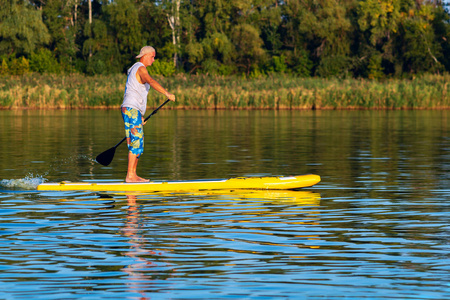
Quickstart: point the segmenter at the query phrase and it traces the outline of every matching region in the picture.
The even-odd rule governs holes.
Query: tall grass
[[[431,109],[450,108],[450,99],[449,90],[450,74],[444,75],[427,75],[410,80],[404,79],[391,79],[383,81],[377,81],[357,79],[338,79],[300,78],[278,75],[251,79],[239,77],[179,75],[167,78],[155,77],[164,87],[176,95],[177,101],[170,107],[188,109],[415,109],[426,108]],[[107,108],[118,107],[122,102],[126,78],[123,74],[91,77],[78,74],[61,76],[32,74],[34,75],[0,77],[0,108],[8,109],[19,108]],[[164,98],[156,92],[150,92],[148,105],[155,108]]]

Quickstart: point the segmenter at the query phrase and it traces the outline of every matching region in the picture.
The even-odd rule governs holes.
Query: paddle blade
[[[105,166],[108,166],[112,161],[113,160],[116,148],[117,147],[113,147],[103,152],[96,157],[96,161],[101,164]]]

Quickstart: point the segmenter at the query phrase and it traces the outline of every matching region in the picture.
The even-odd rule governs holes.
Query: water
[[[138,168],[139,175],[153,179],[187,179],[220,178],[249,175],[293,175],[311,173],[322,175],[322,183],[300,191],[235,191],[151,194],[135,193],[39,192],[34,189],[40,182],[67,180],[109,180],[124,179],[126,170],[126,147],[119,147],[112,164],[106,167],[96,164],[93,157],[114,145],[124,136],[120,115],[115,111],[0,111],[1,142],[0,147],[0,299],[387,299],[450,299],[449,219],[450,165],[449,111],[278,111],[160,111],[147,123],[145,151]]]

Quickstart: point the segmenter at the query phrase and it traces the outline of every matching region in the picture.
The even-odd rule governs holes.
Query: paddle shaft
[[[144,119],[144,123],[145,122],[161,108],[171,100],[169,99],[168,99],[158,107],[148,116]],[[114,148],[116,148],[126,140],[126,137],[124,137],[120,142],[113,147]]]
[[[96,161],[101,164],[105,166],[108,166],[112,161],[114,157],[115,151],[118,146],[126,140],[125,136],[120,142],[113,147],[103,152],[96,157]],[[171,100],[168,99],[151,113],[144,121],[145,122],[153,115],[162,107]]]

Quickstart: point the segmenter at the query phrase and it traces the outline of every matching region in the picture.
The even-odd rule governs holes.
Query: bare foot
[[[132,177],[128,177],[127,175],[125,182],[130,183],[134,183],[149,182],[150,180],[142,178],[136,175],[137,176]]]

